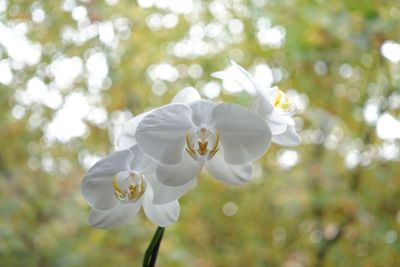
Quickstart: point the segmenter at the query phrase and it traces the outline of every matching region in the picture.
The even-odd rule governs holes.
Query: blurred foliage
[[[160,251],[158,266],[398,266],[400,259],[400,189],[399,138],[381,138],[377,133],[377,122],[383,113],[399,118],[400,65],[382,56],[381,49],[385,41],[400,42],[400,6],[398,0],[268,0],[179,1],[77,0],[54,1],[0,0],[0,148],[0,266],[140,266],[145,249],[156,227],[142,217],[132,224],[106,231],[92,229],[87,225],[88,209],[80,194],[79,185],[86,168],[98,158],[112,151],[116,132],[123,122],[148,108],[165,104],[184,86],[194,86],[207,96],[206,89],[211,73],[226,68],[231,58],[250,70],[257,64],[268,64],[280,89],[295,92],[305,105],[295,119],[304,141],[301,146],[289,149],[273,145],[256,165],[254,181],[242,187],[228,187],[202,174],[196,189],[182,198],[180,221],[167,229]],[[75,110],[84,130],[72,137],[59,138],[48,129],[73,94],[84,96],[89,106],[89,112],[75,103]],[[17,43],[7,43],[6,27],[38,49],[40,57],[36,60]],[[29,90],[28,82],[36,76],[54,96],[45,101],[35,96],[37,89]],[[245,104],[250,98],[243,93],[232,94],[223,89],[216,99]],[[74,58],[80,64],[57,72],[54,61]],[[72,130],[61,118],[61,133]],[[106,59],[106,69],[96,72],[102,58]],[[64,85],[56,79],[71,77]],[[96,53],[101,60],[89,60]],[[71,75],[81,66],[76,76]],[[278,43],[269,40],[278,37]],[[372,120],[368,112],[372,108]]]

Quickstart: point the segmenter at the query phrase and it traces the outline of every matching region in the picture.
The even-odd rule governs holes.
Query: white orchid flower
[[[270,144],[271,133],[266,123],[257,115],[237,105],[223,103],[217,104],[210,101],[202,100],[195,89],[183,91],[174,98],[173,103],[155,110],[146,115],[137,125],[135,136],[135,141],[144,153],[159,162],[156,169],[157,178],[162,183],[169,186],[182,186],[194,181],[203,167],[215,178],[229,184],[237,185],[242,184],[250,180],[252,176],[252,167],[251,162],[261,157]]]
[[[272,132],[272,142],[282,145],[289,146],[294,146],[300,144],[301,140],[295,129],[295,124],[292,115],[296,112],[296,107],[295,105],[284,92],[275,87],[264,90],[250,74],[238,64],[231,60],[232,67],[224,71],[220,71],[212,74],[212,76],[223,80],[229,80],[236,83],[249,93],[256,92],[257,96],[252,105],[252,110],[265,119]]]
[[[153,190],[154,192],[153,203],[158,204],[162,204],[172,200],[177,199],[196,186],[197,181],[194,179],[185,184],[180,186],[168,186],[164,184],[157,182],[153,183]],[[126,123],[122,128],[117,140],[116,149],[120,150],[128,149],[137,144],[135,137],[137,127],[140,122],[146,115],[150,114],[154,110],[149,110],[138,115],[133,118]],[[182,90],[172,99],[171,103],[189,103],[201,99],[200,95],[196,89],[192,87],[187,87]]]
[[[137,127],[140,121],[147,115],[154,110],[149,110],[138,115],[129,120],[122,128],[120,133],[117,139],[116,148],[118,150],[128,149],[136,144],[135,135]],[[177,93],[173,99],[172,99],[171,103],[189,103],[201,99],[200,95],[196,89],[192,87],[186,87]]]
[[[159,226],[166,227],[176,222],[180,211],[177,199],[187,191],[188,187],[169,187],[159,183],[155,177],[155,166],[152,160],[140,151],[139,147],[135,145],[129,149],[115,152],[99,161],[89,169],[83,179],[81,186],[82,195],[92,209],[89,218],[89,224],[98,228],[110,228],[127,223],[136,217],[141,207],[143,207],[144,212],[151,221]],[[158,205],[153,202],[165,203]]]

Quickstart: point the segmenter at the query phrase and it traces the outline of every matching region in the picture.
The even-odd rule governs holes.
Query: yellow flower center
[[[115,191],[114,193],[116,197],[120,202],[124,203],[131,202],[135,202],[142,196],[145,191],[144,176],[138,172],[132,171],[128,174],[122,175],[118,175],[114,176],[112,181],[112,185]]]
[[[273,103],[274,107],[278,109],[287,114],[289,113],[293,113],[294,112],[296,108],[295,105],[283,91],[279,90],[277,90],[277,92],[274,98]]]
[[[189,155],[195,160],[200,161],[204,161],[209,160],[215,156],[219,149],[219,130],[217,129],[215,130],[202,127],[203,128],[197,128],[189,130],[186,135],[186,150]]]

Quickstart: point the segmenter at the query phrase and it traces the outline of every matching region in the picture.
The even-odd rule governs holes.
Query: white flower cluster
[[[257,92],[250,109],[229,103],[217,103],[202,99],[194,88],[188,88],[178,93],[170,104],[141,114],[129,121],[123,128],[117,142],[117,151],[101,160],[88,170],[82,181],[81,188],[83,196],[92,209],[89,218],[89,224],[98,228],[111,228],[128,222],[136,216],[141,207],[152,222],[164,228],[177,221],[179,214],[178,199],[196,185],[196,179],[203,167],[216,179],[231,185],[241,185],[252,179],[252,163],[263,155],[269,146],[271,141],[283,145],[292,146],[300,144],[300,139],[295,129],[292,117],[296,109],[294,105],[286,95],[275,87],[264,92],[256,81],[240,66],[232,61],[232,67],[227,70],[214,73],[214,77],[232,81],[246,89]]]

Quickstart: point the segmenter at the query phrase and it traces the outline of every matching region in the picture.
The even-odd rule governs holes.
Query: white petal
[[[157,179],[162,183],[169,186],[181,186],[186,184],[194,180],[198,175],[204,164],[204,163],[193,160],[185,151],[182,158],[181,162],[175,165],[158,164],[156,170],[157,175]]]
[[[106,229],[116,227],[120,225],[125,224],[129,222],[136,217],[141,207],[142,200],[132,204],[119,204],[110,210],[104,211],[92,209],[89,216],[89,224],[94,227],[99,228]]]
[[[229,68],[223,71],[221,71],[215,72],[211,74],[212,77],[220,79],[224,81],[229,81],[234,83],[238,86],[243,90],[244,90],[249,94],[253,96],[257,94],[256,88],[254,86],[248,79],[247,76],[242,75],[239,71],[239,74],[236,69],[233,67],[229,67]]]
[[[201,97],[197,90],[195,88],[191,87],[187,87],[182,90],[178,92],[172,100],[171,103],[179,103],[188,104],[190,103],[201,99]]]
[[[130,169],[138,172],[143,174],[144,173],[149,171],[152,167],[155,171],[155,164],[156,164],[152,159],[142,152],[138,145],[134,145],[130,150],[131,151],[133,155],[133,159],[131,162]]]
[[[179,204],[177,200],[164,204],[158,205],[152,204],[152,195],[151,190],[147,189],[144,197],[143,204],[143,208],[146,215],[150,221],[157,225],[162,227],[166,227],[176,222],[179,216],[180,209]]]
[[[134,155],[128,150],[123,150],[115,152],[99,161],[88,170],[81,183],[81,191],[83,196],[91,207],[102,210],[107,210],[112,208],[118,203],[114,195],[114,190],[112,186],[112,180],[115,175],[122,171],[130,171],[129,165]]]
[[[255,90],[259,98],[258,103],[258,109],[264,113],[265,114],[272,112],[273,108],[272,104],[269,100],[268,93],[262,89],[251,75],[245,69],[235,62],[231,61],[232,66],[236,69],[236,75],[239,77],[246,77],[248,81],[248,83],[251,83]],[[247,89],[244,87],[245,91]],[[245,86],[245,84],[241,85]]]
[[[136,116],[130,120],[123,126],[119,135],[117,139],[117,150],[128,149],[134,145],[136,144],[135,135],[136,130],[138,125],[143,118],[151,112],[152,111],[147,111]]]
[[[261,86],[258,85],[255,79],[241,66],[234,61],[232,59],[231,63],[232,65],[236,70],[236,76],[239,77],[246,77],[248,81],[254,88],[258,96],[257,104],[256,104],[258,113],[259,112],[263,115],[270,113],[273,109],[274,107],[270,101],[269,102],[269,97],[268,92],[263,90]],[[241,85],[244,86],[246,85]]]
[[[190,107],[184,104],[170,104],[155,110],[142,119],[137,128],[135,136],[140,149],[146,154],[152,158],[165,164],[176,164],[180,162],[184,148],[185,138],[186,131],[194,125],[191,120],[192,114]]]
[[[291,126],[295,127],[295,123],[294,119],[290,116],[285,116],[286,118],[286,123],[290,126]]]
[[[181,197],[187,192],[195,187],[197,183],[197,179],[193,179],[187,183],[181,186],[168,186],[163,184],[159,182],[155,176],[146,176],[147,181],[150,183],[153,190],[153,198],[152,202],[155,204],[162,204],[177,200]],[[167,165],[170,166],[172,165]]]
[[[267,90],[266,91],[266,97],[270,103],[273,103],[275,99],[275,98],[280,90],[279,89],[277,86],[273,86],[275,87],[272,87]]]
[[[257,88],[256,87],[258,86],[254,79],[250,76],[250,74],[233,61],[231,61],[232,65],[232,66],[223,71],[216,72],[211,74],[213,77],[224,80],[228,80],[235,83],[241,87],[244,90],[250,94],[253,95],[257,92]]]
[[[287,146],[296,146],[300,144],[301,143],[301,139],[299,135],[297,133],[294,126],[288,125],[287,130],[283,133],[278,135],[272,136],[272,142],[276,143],[280,145]]]
[[[257,84],[256,80],[252,77],[250,73],[247,71],[241,66],[235,62],[236,61],[231,60],[231,64],[232,66],[235,70],[235,77],[238,78],[240,77],[242,81],[246,80],[246,84],[241,85],[244,87],[248,84],[248,83],[252,85],[257,92],[260,91],[261,91],[261,87]],[[247,89],[245,88],[244,88],[245,90]]]
[[[199,127],[204,127],[211,126],[212,118],[212,112],[216,105],[214,102],[206,100],[200,100],[195,102],[194,102],[189,105],[191,107],[192,111],[192,120],[195,125]]]
[[[227,184],[232,185],[240,185],[245,183],[251,180],[252,176],[252,167],[251,162],[243,165],[231,165],[226,163],[223,158],[223,154],[220,150],[211,160],[206,162],[205,167],[209,174],[219,180]]]
[[[252,112],[237,105],[233,104],[220,103],[214,109],[213,114],[215,126],[220,132],[220,138],[224,153],[224,158],[227,163],[235,165],[241,165],[255,160],[262,156],[270,144],[271,138],[271,133],[265,121]]]
[[[274,111],[264,117],[267,123],[270,128],[272,135],[276,135],[284,133],[286,131],[288,123],[287,120],[289,117],[281,114],[275,110]]]
[[[272,112],[273,112],[274,108],[267,98],[263,96],[256,96],[253,101],[251,105],[251,110],[253,111],[262,117],[264,117],[268,115]]]

